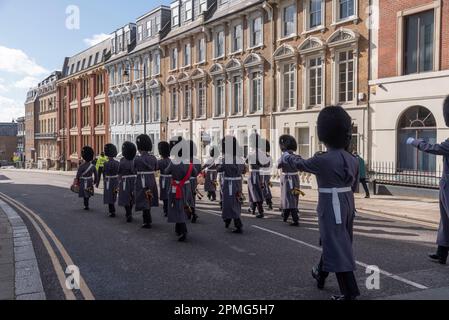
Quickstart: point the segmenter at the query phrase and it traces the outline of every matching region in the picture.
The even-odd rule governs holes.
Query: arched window
[[[436,123],[435,118],[431,112],[426,108],[421,106],[413,106],[406,110],[401,117],[398,124],[398,169],[425,171],[435,171],[436,167],[436,159],[435,155],[431,155],[426,153],[420,152],[415,148],[406,145],[406,141],[410,137],[417,139],[422,139],[430,143],[436,143]]]

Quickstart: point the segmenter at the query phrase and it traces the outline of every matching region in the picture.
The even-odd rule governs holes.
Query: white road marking
[[[252,225],[252,227],[278,236],[289,240],[310,248],[321,252],[323,250],[319,247],[300,240],[291,237],[272,230],[261,227],[256,225]],[[425,290],[430,288],[412,281],[391,273],[387,271],[380,269],[380,273],[386,276],[414,287],[420,289]],[[370,265],[356,260],[356,264],[365,268],[366,268]]]

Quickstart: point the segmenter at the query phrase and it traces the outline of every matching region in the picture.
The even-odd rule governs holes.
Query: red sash
[[[172,187],[175,187],[176,189],[176,195],[175,197],[177,200],[182,199],[182,188],[185,184],[188,180],[189,182],[193,169],[193,163],[190,163],[189,166],[186,176],[178,183],[174,180],[172,180]]]

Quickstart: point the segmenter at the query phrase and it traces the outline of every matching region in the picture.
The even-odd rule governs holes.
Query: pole
[[[147,99],[146,86],[147,70],[145,62],[144,65],[144,95],[143,93],[144,97],[144,133],[146,136],[147,132]]]

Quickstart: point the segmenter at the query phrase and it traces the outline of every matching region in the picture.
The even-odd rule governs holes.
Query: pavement
[[[82,211],[82,201],[67,189],[74,177],[44,172],[12,171],[0,170],[0,199],[18,213],[27,227],[33,246],[46,299],[100,299],[173,299],[190,300],[213,299],[246,300],[250,299],[323,300],[339,292],[335,277],[331,276],[324,291],[318,291],[309,271],[320,258],[318,223],[316,215],[316,198],[313,190],[305,190],[306,195],[301,202],[301,227],[293,228],[281,222],[279,210],[268,211],[265,219],[257,219],[250,215],[243,214],[244,235],[235,235],[224,229],[217,203],[206,201],[198,201],[199,224],[188,225],[189,238],[186,244],[176,242],[173,225],[167,224],[159,208],[153,210],[153,230],[140,230],[141,214],[136,213],[134,223],[126,224],[123,209],[118,208],[118,218],[110,219],[102,202],[101,191],[91,201],[91,212]],[[357,197],[358,212],[354,227],[354,250],[358,266],[356,277],[362,293],[361,299],[449,299],[449,267],[431,263],[426,258],[427,253],[435,250],[436,228],[435,219],[428,216],[436,216],[437,201],[399,198],[389,205],[389,198],[379,197],[365,200]],[[81,289],[67,292],[64,285],[66,267],[75,265],[79,269],[82,280]],[[378,266],[380,287],[376,288],[367,287],[369,266]],[[420,216],[428,222],[412,219],[408,211],[415,211],[417,204],[423,205],[415,212],[424,211],[426,216]],[[368,204],[369,208],[383,205],[389,213],[376,212],[372,213],[360,209]],[[276,196],[275,206],[280,202]]]

